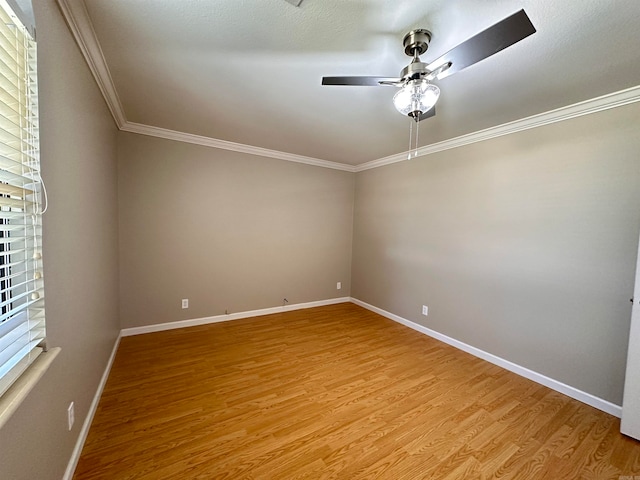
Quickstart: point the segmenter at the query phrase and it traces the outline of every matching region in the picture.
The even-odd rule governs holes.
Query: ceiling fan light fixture
[[[393,101],[396,108],[401,114],[410,116],[417,120],[420,115],[430,110],[436,103],[440,94],[440,90],[437,86],[430,83],[424,79],[416,79],[408,82],[394,95]]]

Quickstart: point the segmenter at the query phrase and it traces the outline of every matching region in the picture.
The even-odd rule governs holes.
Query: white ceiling
[[[431,144],[638,85],[640,81],[640,0],[429,0],[304,0],[299,8],[283,0],[58,0],[70,23],[76,23],[85,37],[93,35],[97,42],[90,50],[91,62],[100,64],[100,50],[107,66],[94,68],[110,101],[125,121],[354,166],[408,150],[410,120],[396,112],[392,103],[394,87],[321,87],[321,76],[374,75],[395,77],[408,62],[401,44],[404,34],[413,28],[426,28],[434,33],[429,51],[421,59],[427,62],[523,7],[537,29],[537,33],[485,60],[436,83],[442,88],[436,116],[420,123],[420,145]]]

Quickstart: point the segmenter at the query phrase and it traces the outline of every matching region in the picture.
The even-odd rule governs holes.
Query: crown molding
[[[279,151],[217,139],[209,137],[191,134],[127,121],[121,128],[122,131],[167,139],[187,143],[265,157],[326,168],[351,172],[355,172],[355,167],[351,165],[335,162]]]
[[[118,128],[124,131],[227,150],[266,157],[332,169],[354,172],[356,167],[350,165],[247,145],[196,135],[131,122],[127,120],[112,78],[90,18],[83,0],[57,0],[58,5],[81,52],[94,77]]]
[[[155,127],[127,121],[125,114],[85,5],[84,0],[57,0],[60,9],[91,71],[119,129],[124,131],[189,143],[321,167],[351,172],[359,172],[407,160],[408,152],[403,152],[363,163],[357,166],[237,143]],[[585,101],[450,139],[420,147],[415,158],[530,129],[594,113],[640,101],[640,85]]]
[[[623,90],[532,116],[443,141],[420,147],[416,156],[411,159],[475,143],[522,131],[539,127],[625,105],[640,101],[640,85]],[[408,152],[404,152],[364,163],[356,166],[354,171],[358,172],[408,160]]]
[[[125,114],[101,48],[98,41],[84,1],[56,0],[59,8],[93,76],[119,129],[125,124],[126,120]]]

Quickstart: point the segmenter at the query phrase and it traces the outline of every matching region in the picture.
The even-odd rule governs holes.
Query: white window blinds
[[[38,115],[37,106],[36,46],[29,33],[15,15],[5,0],[0,0],[0,396],[4,393],[41,352],[44,345],[44,305],[41,245],[41,192],[42,184],[39,171]]]

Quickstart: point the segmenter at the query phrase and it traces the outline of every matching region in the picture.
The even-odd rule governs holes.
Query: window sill
[[[61,350],[59,347],[49,349],[49,350],[41,354],[37,358],[11,387],[0,398],[0,430],[15,411],[44,374],[52,363],[55,358]]]

